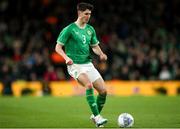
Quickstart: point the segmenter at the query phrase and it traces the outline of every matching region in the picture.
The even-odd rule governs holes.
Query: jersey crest
[[[87,33],[90,37],[92,34],[93,33],[89,30],[87,30]]]

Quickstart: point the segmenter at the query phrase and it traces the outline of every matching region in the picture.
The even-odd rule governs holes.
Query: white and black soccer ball
[[[118,120],[118,126],[124,128],[132,127],[134,123],[134,119],[132,115],[128,113],[123,113],[119,115]]]

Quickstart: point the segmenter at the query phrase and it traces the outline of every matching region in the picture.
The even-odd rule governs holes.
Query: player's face
[[[79,12],[79,16],[82,22],[84,23],[88,23],[89,20],[91,16],[91,11],[88,9],[84,10],[86,11],[81,11]]]

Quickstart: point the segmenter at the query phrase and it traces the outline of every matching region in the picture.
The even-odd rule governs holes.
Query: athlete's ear
[[[78,10],[78,17],[82,15],[81,14],[84,12],[79,10]]]
[[[79,17],[81,13],[82,12],[78,10],[77,13]]]

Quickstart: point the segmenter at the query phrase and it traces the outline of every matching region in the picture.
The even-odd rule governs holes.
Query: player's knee
[[[86,86],[87,89],[92,89],[93,87],[92,83],[87,83]]]
[[[107,95],[107,91],[108,90],[104,89],[100,91],[99,94],[105,96]]]

